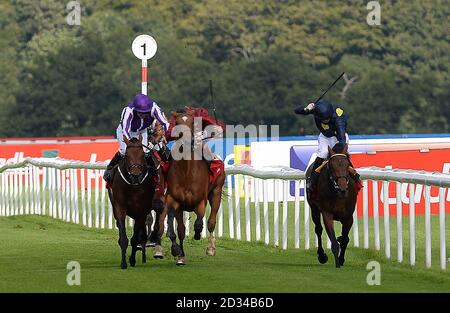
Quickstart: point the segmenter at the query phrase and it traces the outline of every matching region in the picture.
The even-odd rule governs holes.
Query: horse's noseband
[[[142,164],[132,164],[128,166],[127,167],[127,171],[129,175],[134,175],[130,172],[134,169],[132,168],[136,168],[140,169],[140,174],[136,175],[133,176],[138,176],[142,175],[142,174],[147,168],[147,166]]]

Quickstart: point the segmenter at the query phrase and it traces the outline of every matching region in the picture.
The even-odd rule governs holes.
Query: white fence
[[[440,268],[445,270],[447,261],[446,246],[445,210],[450,197],[447,190],[447,201],[444,194],[450,185],[450,175],[446,174],[407,170],[393,170],[372,167],[357,169],[364,181],[362,208],[362,218],[355,212],[353,230],[353,246],[369,249],[371,240],[376,251],[381,249],[378,181],[382,184],[381,198],[388,200],[383,202],[383,237],[384,251],[387,258],[391,258],[391,243],[397,247],[396,259],[403,263],[404,246],[409,245],[409,264],[416,265],[416,252],[424,248],[424,259],[426,267],[430,268],[432,263],[432,228],[439,228],[439,258]],[[225,192],[219,213],[216,230],[217,236],[249,241],[262,241],[266,244],[272,244],[285,249],[290,245],[294,248],[310,249],[312,233],[309,208],[305,198],[299,194],[304,191],[304,172],[288,168],[268,168],[256,169],[246,165],[237,165],[226,168],[227,176]],[[112,209],[105,188],[105,182],[101,177],[106,164],[64,160],[56,158],[27,158],[20,162],[0,166],[0,216],[25,215],[32,214],[47,215],[61,220],[98,228],[114,228]],[[415,205],[418,193],[424,185],[425,208],[424,217],[424,247],[418,247],[415,242],[418,238]],[[407,189],[409,193],[409,235],[407,241],[404,237],[402,205]],[[396,240],[391,242],[391,234],[389,206],[396,204]],[[372,180],[372,228],[369,224],[369,180]],[[389,201],[388,186],[389,182],[396,183],[396,197],[393,202]],[[431,205],[433,201],[438,203],[438,223],[432,223]],[[439,186],[439,194],[436,198],[430,195],[431,186]],[[189,236],[189,214],[185,213],[187,234]],[[294,195],[290,195],[290,184],[293,184]],[[362,221],[362,246],[359,240]],[[206,226],[201,236],[206,237]],[[327,241],[328,248],[331,242]]]

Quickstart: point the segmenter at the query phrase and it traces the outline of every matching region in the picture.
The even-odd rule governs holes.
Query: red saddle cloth
[[[356,181],[357,191],[357,195],[359,192],[363,187],[362,181],[361,180],[357,180],[359,181]]]
[[[357,194],[357,196],[359,192],[363,187],[363,185],[361,179],[360,180],[359,176],[356,170],[352,167],[350,167],[350,173],[353,174],[353,175],[358,177],[359,179],[354,178],[356,179],[355,180],[357,191],[356,190]]]
[[[155,176],[156,185],[155,192],[156,197],[159,197],[163,195],[167,186],[167,184],[165,180],[163,181],[165,182],[163,185],[162,180],[158,177],[160,176]],[[158,161],[161,167],[164,174],[165,175],[167,174],[169,167],[169,162],[164,161],[156,151],[154,151],[153,154],[154,156]]]
[[[158,198],[159,198],[164,195],[165,190],[166,186],[166,184],[162,184],[162,180],[157,176],[155,176],[156,185],[155,192],[155,197]]]
[[[209,176],[211,185],[212,184],[214,184],[217,178],[220,174],[220,173],[224,172],[224,165],[223,161],[218,159],[215,159],[211,161],[210,168],[210,174]]]

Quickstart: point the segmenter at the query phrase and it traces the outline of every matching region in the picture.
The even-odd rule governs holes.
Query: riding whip
[[[212,80],[209,80],[210,97],[211,99],[211,105],[213,109],[214,119],[215,117],[216,123],[216,124],[218,123],[216,115],[216,108],[214,103],[213,94],[213,87]]]
[[[345,73],[346,72],[342,72],[338,78],[334,81],[322,95],[314,102],[315,104],[322,99],[327,92],[342,78]]]

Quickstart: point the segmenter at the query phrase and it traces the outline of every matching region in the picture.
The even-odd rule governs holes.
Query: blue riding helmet
[[[321,100],[315,104],[314,113],[314,115],[318,117],[321,120],[326,120],[331,119],[334,113],[333,105],[329,102],[325,100]]]
[[[142,113],[146,113],[150,112],[152,108],[153,102],[149,97],[143,94],[139,94],[135,96],[133,100],[133,108],[138,112]]]

